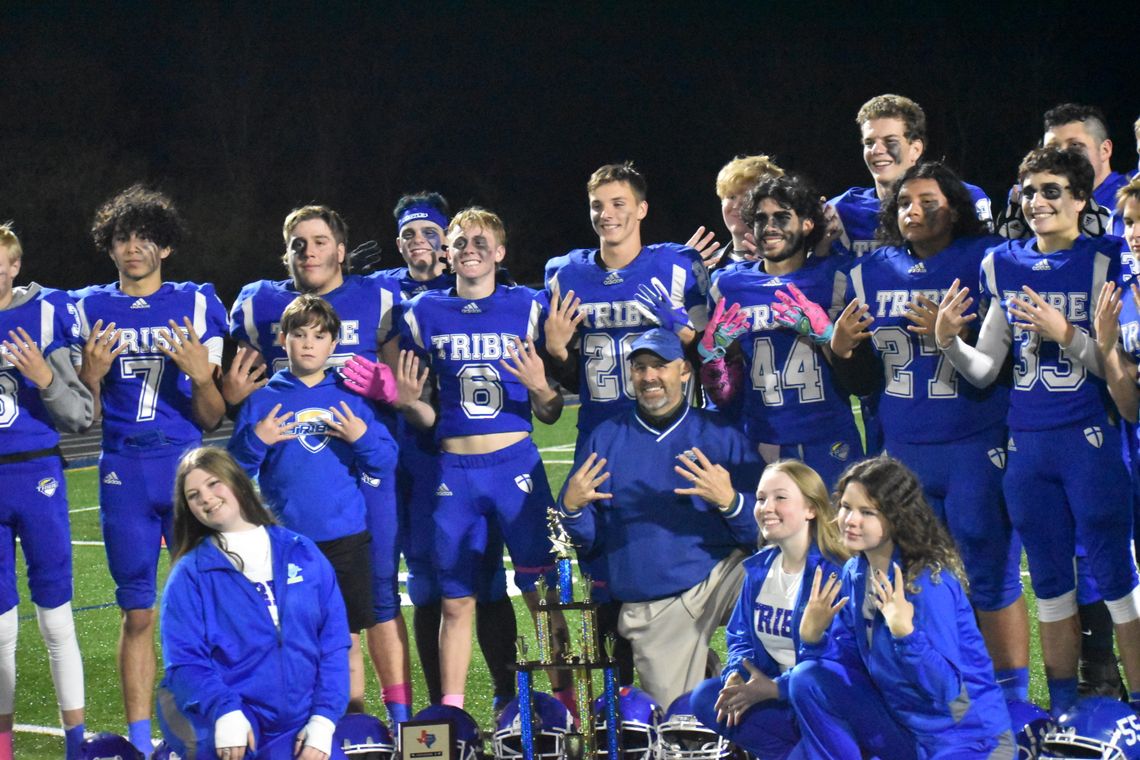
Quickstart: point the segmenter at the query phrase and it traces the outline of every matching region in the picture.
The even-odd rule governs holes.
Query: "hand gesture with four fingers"
[[[293,424],[290,420],[294,412],[287,412],[282,415],[278,415],[283,404],[278,403],[271,409],[269,413],[254,426],[254,434],[267,446],[272,446],[282,441],[294,440],[297,436],[293,431]]]
[[[588,503],[597,500],[614,498],[612,494],[598,491],[598,487],[610,477],[610,473],[605,470],[607,459],[598,457],[596,453],[591,453],[579,468],[568,479],[562,503],[566,510],[571,513],[579,511]]]
[[[706,269],[712,269],[724,254],[721,244],[715,241],[715,232],[710,230],[706,232],[706,227],[700,226],[686,243],[687,247],[692,248],[698,252]]]
[[[169,329],[162,330],[161,334],[165,340],[156,341],[155,345],[162,354],[173,361],[180,371],[190,377],[191,381],[200,384],[212,380],[214,371],[213,366],[209,361],[209,351],[200,340],[189,317],[183,317],[184,329],[179,327],[174,320],[169,320]]]
[[[875,320],[869,313],[869,305],[861,304],[858,299],[854,299],[845,308],[837,318],[834,324],[830,344],[831,350],[838,358],[845,359],[850,358],[858,344],[871,338],[869,327]]]
[[[836,573],[831,573],[824,584],[822,580],[823,568],[817,567],[814,573],[810,596],[801,618],[800,637],[802,642],[812,644],[819,642],[823,635],[830,626],[835,616],[849,601],[848,596],[836,600],[842,586]]]
[[[968,297],[969,289],[962,287],[959,279],[955,279],[939,304],[935,325],[935,340],[937,347],[943,350],[950,347],[955,338],[961,333],[967,324],[977,318],[977,313],[967,314],[965,313],[973,302],[972,298]]]
[[[45,389],[52,383],[53,373],[46,361],[39,347],[23,327],[18,327],[16,331],[8,331],[9,340],[2,342],[8,360],[26,379],[40,389]]]
[[[914,629],[913,621],[914,613],[913,604],[907,599],[905,589],[905,578],[899,564],[893,563],[893,583],[881,570],[872,572],[868,580],[873,592],[875,606],[883,615],[893,637],[899,638],[909,635]]]
[[[580,300],[571,289],[563,298],[557,286],[552,292],[550,310],[544,325],[544,336],[547,350],[560,361],[566,357],[566,351],[579,325],[585,317],[585,313],[579,311]]]
[[[222,396],[228,404],[236,406],[257,390],[267,384],[267,366],[260,352],[248,346],[239,346],[228,370],[224,373],[222,383]]]
[[[1118,289],[1112,281],[1106,281],[1100,292],[1094,317],[1094,326],[1098,348],[1103,356],[1107,356],[1115,350],[1119,337],[1119,317],[1122,310],[1122,290]]]
[[[128,344],[119,342],[120,332],[113,321],[104,328],[102,320],[97,320],[93,326],[82,350],[82,363],[79,373],[81,380],[89,387],[94,387],[106,376],[113,361],[126,350]]]
[[[1015,320],[1014,325],[1024,330],[1038,333],[1041,337],[1058,343],[1063,346],[1067,346],[1071,343],[1075,329],[1058,309],[1046,301],[1035,291],[1027,285],[1022,285],[1022,291],[1029,296],[1029,302],[1014,297],[1008,300],[1008,311]]]
[[[506,355],[512,360],[501,359],[500,364],[503,369],[517,379],[531,393],[544,393],[550,388],[546,378],[544,364],[535,347],[534,342],[520,339],[522,344],[521,349],[517,342],[509,341],[504,347]]]
[[[328,428],[328,435],[341,439],[349,443],[354,443],[366,433],[368,426],[366,422],[355,414],[345,401],[341,401],[339,407],[333,406],[328,408],[332,415],[332,419],[326,421]]]
[[[907,326],[907,330],[915,334],[924,336],[928,335],[933,336],[938,312],[938,305],[925,295],[920,293],[914,300],[905,305],[904,317],[913,324]]]
[[[723,510],[731,508],[736,503],[737,493],[732,485],[730,474],[724,467],[718,464],[713,464],[699,448],[695,447],[675,457],[682,464],[674,466],[675,472],[690,482],[691,487],[675,488],[674,493],[680,495],[697,496]]]
[[[397,399],[396,404],[397,408],[403,408],[421,399],[429,373],[426,367],[421,371],[418,357],[412,350],[401,350],[396,370]]]

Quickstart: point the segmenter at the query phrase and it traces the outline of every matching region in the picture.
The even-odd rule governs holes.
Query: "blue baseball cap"
[[[685,352],[678,336],[670,330],[666,330],[662,328],[654,328],[644,333],[633,342],[629,356],[630,361],[641,351],[649,351],[667,361],[672,361],[683,358]]]

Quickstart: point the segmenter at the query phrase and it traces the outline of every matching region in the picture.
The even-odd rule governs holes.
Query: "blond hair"
[[[841,565],[851,554],[844,544],[839,530],[837,510],[820,475],[814,469],[798,460],[782,459],[768,465],[763,473],[778,472],[787,475],[795,484],[803,496],[805,504],[813,508],[816,514],[810,525],[812,539],[823,556]]]
[[[464,209],[455,214],[451,221],[448,230],[449,234],[452,230],[462,230],[468,227],[476,227],[493,232],[496,240],[501,245],[506,245],[506,234],[505,227],[500,217],[490,210],[475,205]]]
[[[721,168],[716,179],[716,193],[721,200],[745,192],[753,187],[766,177],[781,177],[786,173],[765,154],[758,155],[740,156],[733,159]]]
[[[17,261],[21,259],[23,253],[21,244],[18,237],[12,228],[13,222],[9,221],[0,225],[0,247],[6,249],[9,263]]]

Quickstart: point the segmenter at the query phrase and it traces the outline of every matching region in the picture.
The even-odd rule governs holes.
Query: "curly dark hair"
[[[237,560],[240,568],[240,559],[228,551],[221,535],[216,531],[202,524],[191,511],[184,490],[186,477],[193,470],[200,469],[216,477],[230,488],[240,505],[241,515],[247,522],[259,526],[276,524],[273,515],[263,504],[251,479],[225,449],[211,446],[204,446],[187,451],[182,457],[177,468],[174,489],[174,541],[172,563],[176,561],[196,547],[205,539],[215,537],[221,550]]]
[[[451,218],[450,208],[446,199],[440,193],[424,191],[419,193],[403,195],[398,201],[393,211],[393,216],[397,223],[405,210],[413,206],[429,206],[433,207],[446,217]]]
[[[962,561],[952,538],[926,501],[921,484],[915,474],[898,460],[885,454],[850,465],[839,478],[834,496],[837,506],[848,484],[855,482],[861,485],[874,505],[879,509],[890,530],[890,536],[900,552],[908,590],[914,593],[918,591],[915,581],[924,569],[929,569],[933,582],[939,582],[941,572],[946,571],[952,574],[968,592],[968,581]]]
[[[803,177],[791,174],[780,177],[768,177],[763,179],[746,194],[741,206],[741,218],[749,227],[753,226],[759,205],[766,198],[771,198],[781,205],[796,212],[801,221],[808,220],[813,221],[813,230],[805,237],[804,248],[808,251],[812,250],[824,234],[826,227],[823,206],[819,192],[809,185]]]
[[[168,195],[140,184],[135,184],[105,202],[96,212],[91,229],[91,233],[97,250],[104,254],[110,253],[112,242],[116,234],[128,235],[134,233],[149,240],[161,248],[176,249],[186,234],[185,223]]]
[[[978,219],[970,193],[956,173],[941,161],[919,162],[906,171],[894,185],[890,197],[880,211],[876,239],[883,241],[884,245],[903,246],[905,242],[898,225],[898,198],[903,185],[908,181],[920,179],[931,179],[937,182],[952,211],[957,212],[952,232],[953,240],[968,236],[980,235],[986,232],[985,225]]]
[[[1033,173],[1050,173],[1067,178],[1073,196],[1079,200],[1091,198],[1094,185],[1095,174],[1092,166],[1084,152],[1078,148],[1063,149],[1056,147],[1042,147],[1030,151],[1024,158],[1018,168],[1019,182],[1023,182],[1027,175]]]

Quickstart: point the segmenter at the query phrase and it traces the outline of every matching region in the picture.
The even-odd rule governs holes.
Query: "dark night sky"
[[[1135,78],[1120,74],[1136,34],[1135,14],[1113,18],[1097,4],[1045,1],[1006,9],[962,3],[908,4],[905,17],[896,6],[762,3],[449,4],[117,4],[95,10],[84,4],[6,3],[0,14],[0,156],[0,219],[14,219],[26,247],[24,277],[66,288],[115,278],[111,263],[95,255],[86,232],[95,206],[133,181],[149,181],[171,193],[188,218],[193,236],[170,263],[169,278],[214,281],[227,303],[246,280],[280,276],[280,223],[292,206],[313,201],[330,204],[346,215],[353,244],[377,237],[396,266],[391,208],[401,192],[438,188],[457,208],[473,202],[498,210],[508,225],[508,265],[522,281],[537,281],[546,258],[596,241],[588,222],[584,183],[601,163],[632,158],[650,180],[650,209],[644,240],[685,239],[698,224],[721,225],[713,184],[718,168],[736,153],[767,152],[786,168],[806,174],[829,196],[866,181],[853,115],[866,98],[885,91],[909,95],[925,107],[930,125],[927,156],[944,156],[968,179],[1001,197],[1025,151],[1041,136],[1040,113],[1058,102],[1075,99],[1104,107],[1116,142],[1115,169],[1135,165],[1130,125],[1140,111]]]

